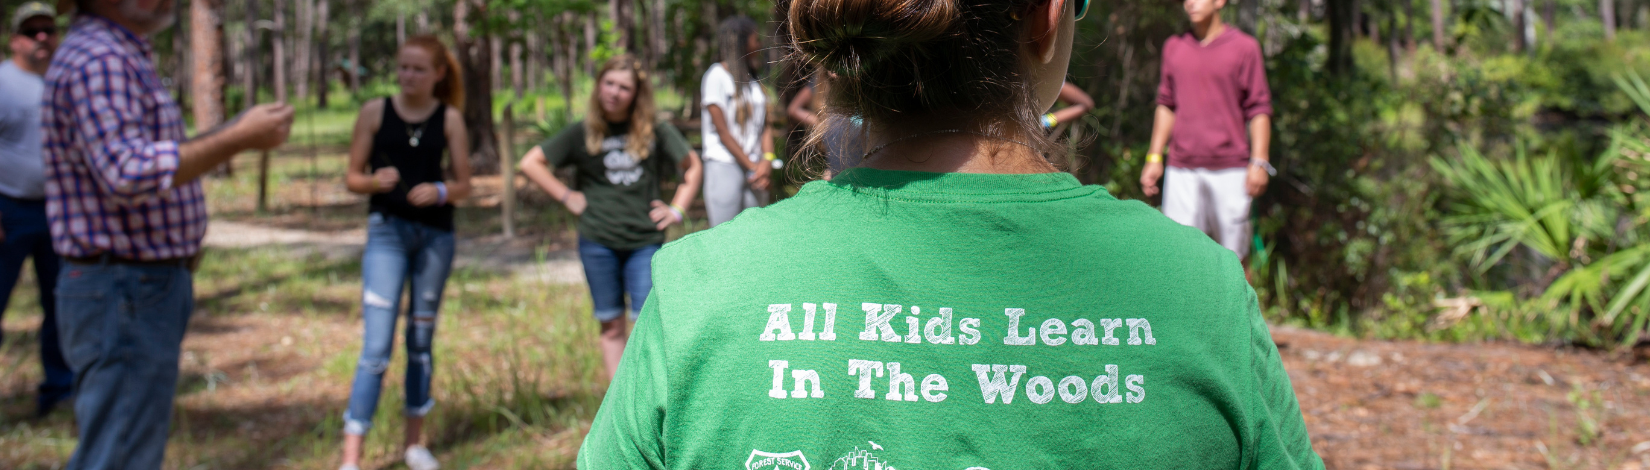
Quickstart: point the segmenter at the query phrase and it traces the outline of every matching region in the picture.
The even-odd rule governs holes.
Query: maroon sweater
[[[1168,165],[1183,168],[1229,169],[1247,166],[1251,152],[1245,123],[1254,116],[1272,113],[1270,92],[1266,81],[1262,54],[1257,40],[1235,28],[1229,27],[1205,46],[1190,32],[1171,37],[1165,42],[1157,103],[1176,112],[1168,155]]]

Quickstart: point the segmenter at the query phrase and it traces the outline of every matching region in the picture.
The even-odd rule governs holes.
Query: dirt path
[[[1433,344],[1413,342],[1364,341],[1290,328],[1274,328],[1274,335],[1296,391],[1316,449],[1334,469],[1570,468],[1650,470],[1650,364],[1592,351],[1507,344]]]
[[[549,283],[582,285],[584,281],[582,267],[574,250],[569,248],[539,253],[532,239],[506,239],[499,235],[460,238],[454,269],[468,268],[491,272],[508,273],[516,277]],[[359,258],[366,240],[365,228],[336,231],[315,231],[267,226],[233,221],[213,220],[204,242],[204,246],[220,248],[249,248],[267,246],[282,246],[294,250],[294,256],[306,256],[312,253],[323,253],[330,259]]]

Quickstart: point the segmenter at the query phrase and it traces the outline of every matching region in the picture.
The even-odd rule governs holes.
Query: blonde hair
[[[445,77],[434,86],[433,95],[448,106],[462,110],[465,102],[463,80],[460,65],[456,58],[450,51],[439,39],[432,35],[420,35],[408,39],[401,47],[418,47],[430,53],[433,57],[434,67],[445,69]]]
[[[633,55],[622,54],[605,62],[596,75],[598,90],[601,78],[611,71],[624,71],[631,72],[635,82],[635,91],[629,115],[630,130],[625,149],[639,161],[648,158],[654,139],[654,129],[655,109],[653,93],[647,72],[643,69],[642,65]],[[585,140],[586,150],[593,155],[599,153],[603,142],[609,134],[609,126],[603,116],[597,91],[592,91],[585,121]]]

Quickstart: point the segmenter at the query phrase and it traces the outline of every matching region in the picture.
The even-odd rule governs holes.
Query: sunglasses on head
[[[58,31],[57,27],[53,26],[46,26],[48,27],[32,28],[25,28],[17,30],[17,34],[23,36],[31,38],[37,37],[38,35],[43,34],[50,36],[56,35]]]
[[[1085,17],[1090,4],[1091,0],[1075,0],[1075,17],[1078,21]]]

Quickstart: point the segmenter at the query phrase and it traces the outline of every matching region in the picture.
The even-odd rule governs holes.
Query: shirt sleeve
[[[1250,119],[1260,115],[1272,115],[1271,96],[1265,73],[1264,59],[1257,44],[1247,56],[1244,73],[1244,89],[1243,110],[1245,119]]]
[[[143,120],[152,110],[145,110],[142,97],[150,91],[143,87],[143,81],[136,68],[118,56],[110,55],[90,61],[79,71],[71,73],[67,80],[70,95],[73,100],[71,122],[63,125],[73,126],[84,141],[84,160],[108,196],[125,203],[136,203],[171,188],[179,162],[179,142],[167,140],[150,140]]]
[[[1246,284],[1244,289],[1250,326],[1252,368],[1257,382],[1251,408],[1254,417],[1253,439],[1251,469],[1323,469],[1325,464],[1312,448],[1296,396],[1268,328],[1260,312],[1256,295]]]
[[[1160,74],[1160,82],[1157,94],[1157,104],[1168,108],[1172,110],[1176,109],[1175,90],[1170,64],[1174,53],[1173,46],[1173,38],[1170,38],[1165,44],[1163,48],[1164,53],[1161,61]]]
[[[716,105],[721,108],[725,116],[732,116],[731,104],[733,99],[735,90],[732,78],[727,72],[719,67],[714,66],[706,73],[701,85],[701,93],[702,107],[707,108],[711,105]]]
[[[578,454],[577,467],[583,469],[665,469],[667,464],[664,453],[664,423],[667,410],[667,378],[662,347],[664,341],[661,323],[659,292],[655,289],[649,296],[623,355],[617,375],[608,390]]]
[[[672,125],[666,122],[659,122],[655,128],[655,137],[659,149],[674,162],[680,164],[691,152],[691,147],[683,135]]]
[[[583,138],[583,122],[575,122],[539,145],[540,150],[544,155],[548,164],[553,168],[560,168],[573,163],[571,155],[579,147],[584,145]]]

